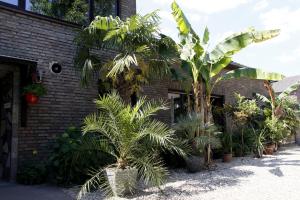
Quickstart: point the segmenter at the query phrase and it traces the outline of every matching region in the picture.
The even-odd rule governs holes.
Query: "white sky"
[[[207,24],[210,31],[211,46],[231,33],[241,31],[253,25],[256,29],[268,29],[277,28],[281,29],[281,33],[279,37],[263,43],[252,45],[234,56],[235,61],[248,66],[259,68],[269,71],[279,72],[287,76],[300,75],[300,0],[176,0],[184,11],[193,27],[195,31],[202,35],[204,29]],[[171,15],[171,10],[170,6],[173,0],[153,0],[149,1],[141,0],[137,0],[137,9],[138,13],[145,14],[157,9],[159,9],[162,20],[161,27],[162,32],[173,37],[177,41],[177,32],[176,25]]]

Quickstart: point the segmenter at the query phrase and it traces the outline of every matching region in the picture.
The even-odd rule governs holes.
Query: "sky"
[[[242,31],[249,27],[254,27],[258,30],[273,29],[280,29],[281,33],[277,38],[261,43],[252,45],[241,51],[233,57],[234,61],[250,67],[260,68],[266,71],[278,72],[288,76],[300,75],[300,0],[176,0],[187,16],[194,29],[199,35],[203,34],[205,26],[209,27],[211,41],[210,44],[212,47],[219,41],[236,32]],[[171,10],[170,6],[173,0],[153,0],[149,1],[141,0],[137,0],[137,12],[143,15],[158,9],[160,17],[162,18],[160,28],[163,33],[170,36],[178,42],[178,32],[174,21],[171,14]]]

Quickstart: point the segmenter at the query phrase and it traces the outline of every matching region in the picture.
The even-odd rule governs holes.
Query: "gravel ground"
[[[171,171],[168,181],[162,188],[162,192],[155,188],[150,188],[141,190],[134,196],[129,198],[133,200],[165,200],[169,199],[176,200],[221,200],[225,199],[238,200],[280,200],[284,199],[293,200],[300,200],[300,146],[290,146],[284,147],[275,156],[266,156],[262,159],[255,159],[250,157],[242,158],[236,158],[230,163],[221,163],[217,162],[217,168],[213,171],[207,171],[191,174],[183,170]],[[90,193],[84,200],[100,200],[104,199],[100,192]],[[65,191],[69,194],[74,197],[76,189],[73,189]]]

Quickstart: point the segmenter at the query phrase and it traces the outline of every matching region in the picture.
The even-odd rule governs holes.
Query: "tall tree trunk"
[[[208,93],[207,93],[205,97],[205,101],[204,114],[204,123],[206,124],[210,124],[211,122],[211,95]],[[206,150],[207,156],[206,154],[207,159],[206,157],[207,166],[210,166],[211,162],[211,145],[212,144],[208,143]],[[211,134],[209,130],[208,135],[209,141],[211,137]],[[207,92],[209,91],[205,91]]]
[[[191,100],[190,93],[188,91],[187,96],[187,111],[189,115],[192,111],[192,109]]]
[[[198,81],[193,83],[193,87],[195,98],[195,112],[199,114],[202,113],[202,103],[203,87],[201,82]]]
[[[272,120],[275,116],[275,112],[276,106],[275,95],[272,87],[269,81],[264,81],[264,85],[268,92],[271,100],[272,116]]]
[[[202,115],[203,113],[203,107],[202,109],[203,101],[203,83],[199,81],[197,81],[193,83],[193,88],[195,100],[195,107],[194,109],[197,114]],[[200,134],[200,129],[199,127],[195,135],[196,137],[199,136],[200,136],[201,132]]]

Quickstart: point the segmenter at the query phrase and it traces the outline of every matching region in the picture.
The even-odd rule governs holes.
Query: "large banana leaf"
[[[254,28],[250,28],[244,32],[236,33],[228,37],[223,41],[216,45],[216,47],[211,51],[210,55],[210,59],[212,63],[216,62],[223,58],[225,56],[231,56],[242,49],[253,43],[256,43],[264,41],[272,38],[278,36],[280,31],[278,30],[257,31],[256,32]]]
[[[281,93],[278,97],[280,99],[284,98],[290,95],[290,94],[298,89],[300,85],[300,82],[298,82],[290,86]]]
[[[228,66],[232,61],[231,57],[223,57],[223,58],[214,64],[212,66],[210,74],[210,77],[213,77],[221,72],[224,68]]]
[[[272,72],[273,73],[262,71],[261,69],[251,68],[238,68],[240,69],[233,70],[228,72],[221,77],[221,80],[228,80],[238,78],[243,78],[256,79],[274,81],[278,81],[283,79],[285,77],[281,74]]]
[[[264,103],[271,103],[269,99],[265,96],[261,94],[256,93],[255,95],[257,99],[263,102]]]
[[[176,2],[174,1],[171,5],[172,13],[173,17],[174,17],[181,35],[187,36],[187,35],[191,33],[191,34],[196,35],[185,15],[182,10]]]

